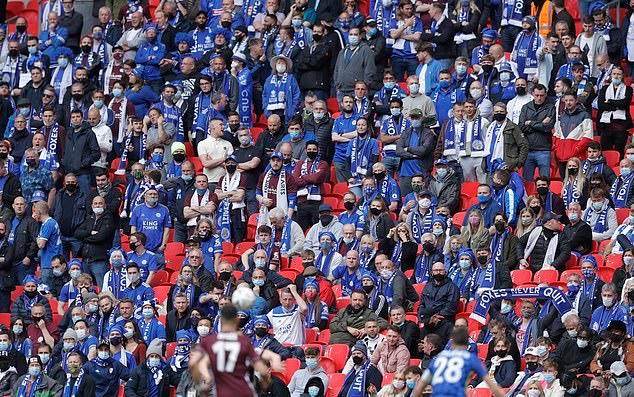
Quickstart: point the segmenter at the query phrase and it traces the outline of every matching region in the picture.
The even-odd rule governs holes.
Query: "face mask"
[[[133,337],[134,333],[134,331],[130,329],[126,329],[123,335],[124,337],[128,339]]]
[[[408,86],[410,93],[410,94],[415,95],[419,93],[419,91],[420,87],[418,83],[413,83]]]
[[[257,268],[261,268],[265,267],[266,263],[266,260],[262,258],[256,258],[258,259],[254,259],[254,263]]]
[[[326,250],[330,250],[331,247],[331,243],[327,241],[322,241],[324,242],[320,242],[320,249],[325,251]]]
[[[477,100],[478,99],[482,96],[482,90],[478,89],[473,89],[469,91],[471,96],[475,99]]]
[[[116,97],[120,97],[122,94],[122,89],[118,88],[114,88],[112,91],[112,94]]]
[[[468,259],[460,259],[459,264],[461,269],[465,270],[470,268],[471,266],[471,261]]]
[[[432,228],[432,232],[435,236],[439,236],[441,235],[445,232],[444,231],[442,227],[434,227]]]
[[[593,202],[592,205],[593,210],[597,211],[601,211],[603,207],[603,202]]]
[[[132,275],[128,275],[128,280],[131,284],[135,284],[140,279],[140,275],[136,274]]]
[[[353,363],[356,365],[360,365],[364,362],[364,358],[360,356],[353,356]]]
[[[264,285],[265,281],[264,279],[252,279],[254,286],[262,287]]]
[[[391,115],[397,117],[401,115],[401,109],[399,108],[390,108],[390,111]]]
[[[536,206],[532,206],[528,207],[533,211],[534,214],[538,214],[540,211],[541,210],[541,206],[539,205],[534,205]]]
[[[16,50],[13,49],[9,50],[9,56],[13,58],[16,58],[19,54],[19,50]]]
[[[568,292],[573,295],[574,295],[578,292],[580,287],[579,284],[575,283],[569,283],[567,284],[568,290]]]
[[[498,122],[501,123],[506,119],[506,114],[500,113],[496,113],[493,115],[493,119]]]
[[[320,221],[322,225],[323,226],[325,227],[331,223],[333,219],[333,215],[329,215],[325,214],[326,215],[320,215]]]
[[[284,74],[286,71],[286,65],[284,64],[277,64],[276,67],[276,72],[279,74]]]
[[[153,368],[159,367],[159,366],[161,362],[160,358],[155,357],[151,357],[147,360],[148,364],[148,367]]]
[[[450,84],[451,83],[447,80],[440,80],[439,82],[439,86],[442,88],[448,88]]]
[[[52,270],[53,275],[58,277],[64,274],[63,270],[59,269],[53,269],[53,272]]]
[[[505,349],[501,350],[497,350],[496,352],[496,355],[499,357],[505,357],[508,353],[509,352]]]
[[[320,120],[324,118],[325,117],[325,113],[323,112],[313,112],[313,117],[314,115],[315,120]]]
[[[308,393],[310,397],[317,397],[319,394],[320,390],[318,386],[310,386],[308,389]]]
[[[401,380],[394,380],[392,381],[392,385],[395,389],[399,390],[405,387],[405,381]]]
[[[302,132],[296,131],[289,131],[289,136],[290,134],[291,139],[295,139],[300,137],[301,133]]]
[[[92,208],[93,212],[97,215],[99,215],[103,214],[105,209],[103,208]]]
[[[489,195],[479,194],[478,196],[477,194],[478,202],[482,204],[483,204],[487,203],[490,199],[490,197]]]
[[[151,207],[157,204],[158,200],[158,198],[146,198],[146,204]]]
[[[518,96],[522,96],[526,95],[527,91],[526,92],[526,87],[522,87],[524,86],[520,87],[516,87],[516,93]]]
[[[43,364],[47,364],[49,362],[50,358],[50,354],[46,353],[38,354],[38,357],[39,355],[41,361]]]
[[[548,191],[548,187],[542,187],[544,186],[540,187],[539,187],[536,189],[539,194],[539,195],[543,196],[547,195]]]
[[[316,368],[318,364],[318,362],[316,358],[306,358],[306,364],[307,368],[312,369]]]
[[[622,386],[628,383],[630,379],[629,376],[625,376],[621,377],[615,378],[615,383],[618,385]]]
[[[582,273],[585,278],[593,278],[595,274],[595,273],[594,269],[588,268],[584,268],[586,269],[582,269]]]
[[[497,221],[499,222],[495,222],[495,227],[497,232],[500,233],[504,232],[506,230],[506,226],[504,222],[502,221]]]
[[[17,335],[21,334],[23,331],[23,327],[20,325],[14,325],[12,328],[13,333]]]
[[[106,351],[99,351],[98,353],[98,357],[103,360],[107,360],[110,356],[110,352]]]
[[[427,208],[431,207],[431,199],[427,198],[423,198],[418,200],[418,203],[421,208]]]
[[[87,333],[85,329],[79,329],[75,331],[79,340],[83,340],[87,335]]]
[[[543,373],[543,378],[546,382],[550,384],[551,383],[554,381],[555,377],[553,374],[549,373]]]
[[[37,51],[38,51],[36,46],[29,46],[28,49],[29,54],[33,55],[37,53]]]
[[[445,278],[446,276],[443,274],[435,274],[431,277],[437,282],[442,282]]]
[[[206,336],[208,335],[210,330],[209,327],[201,325],[197,327],[197,331],[200,336]]]
[[[606,307],[610,307],[613,305],[614,301],[614,299],[610,297],[611,298],[606,297],[602,297],[602,304]]]
[[[422,244],[423,248],[423,250],[427,252],[428,253],[432,253],[435,249],[434,243],[427,241]]]
[[[381,209],[377,208],[373,208],[375,207],[371,208],[370,209],[370,213],[375,216],[377,216],[381,214]]]
[[[83,94],[80,94],[76,93],[78,94],[73,94],[71,95],[73,99],[77,102],[81,101],[83,97]]]
[[[526,364],[526,368],[532,372],[534,372],[538,367],[538,363],[536,362],[527,362]]]
[[[154,153],[152,156],[152,161],[155,163],[162,163],[164,157],[163,154],[159,153]]]
[[[154,310],[151,308],[144,308],[142,311],[143,316],[146,318],[152,318],[154,315]]]
[[[4,352],[9,350],[9,342],[0,342],[0,351]]]
[[[571,222],[575,222],[579,219],[579,215],[576,213],[570,213],[569,212],[568,217]]]
[[[628,176],[631,172],[631,168],[627,167],[622,167],[620,168],[621,172],[621,175],[624,176]]]
[[[422,120],[418,119],[412,119],[411,122],[412,127],[415,128],[420,128],[422,125]]]
[[[395,82],[386,82],[385,81],[384,86],[387,90],[392,90],[394,88],[395,84]]]
[[[80,270],[76,269],[69,271],[69,274],[72,279],[76,279],[80,276],[81,272]]]
[[[488,256],[485,255],[481,255],[477,257],[477,260],[479,264],[484,265],[488,262]]]
[[[589,341],[584,339],[577,339],[577,341],[576,342],[578,347],[582,349],[587,347],[589,343]]]
[[[464,65],[460,64],[455,66],[456,73],[459,75],[464,75],[467,71],[467,67]]]
[[[366,285],[362,287],[364,291],[365,291],[367,295],[368,294],[374,289],[374,285]]]
[[[512,305],[511,305],[507,303],[502,303],[501,306],[500,312],[503,314],[508,314],[512,309]]]
[[[541,392],[539,390],[535,389],[532,389],[527,391],[527,397],[540,397]]]
[[[612,78],[612,83],[617,86],[621,84],[622,82],[623,81],[619,78]]]
[[[29,375],[33,377],[36,377],[40,375],[41,371],[42,370],[38,367],[29,367],[28,370]]]
[[[442,179],[447,175],[448,171],[448,169],[446,168],[438,168],[437,170],[437,174],[438,178]]]
[[[355,46],[359,44],[359,36],[349,36],[348,38],[350,45]]]
[[[28,116],[30,112],[30,108],[27,107],[23,107],[18,109],[19,110],[19,114],[26,117],[27,116]]]
[[[394,273],[394,271],[393,270],[389,270],[385,269],[387,270],[381,270],[380,274],[382,278],[387,280],[387,279],[391,278]]]

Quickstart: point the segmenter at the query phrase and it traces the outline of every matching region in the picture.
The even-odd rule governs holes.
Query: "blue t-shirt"
[[[332,132],[341,135],[347,133],[352,132],[356,130],[356,122],[359,116],[354,114],[349,117],[346,117],[342,114],[335,120],[333,125]],[[348,149],[348,142],[335,142],[335,152],[333,162],[338,163],[347,163],[347,158],[346,153]]]
[[[401,164],[400,176],[409,177],[420,174],[424,173],[424,171],[421,163],[421,159],[404,159]],[[411,146],[418,146],[422,132],[421,130],[413,130],[411,133],[408,147]]]
[[[145,282],[147,278],[150,271],[156,271],[160,269],[156,256],[157,255],[147,249],[143,254],[139,255],[133,251],[127,253],[128,262],[132,262],[136,263],[139,267],[140,272],[142,281]]]
[[[206,241],[202,241],[200,247],[202,251],[204,259],[204,267],[211,272],[213,276],[215,273],[215,254],[223,254],[222,244],[222,240],[219,236],[214,234]]]
[[[338,217],[339,222],[343,225],[349,224],[353,224],[357,230],[363,230],[365,223],[365,219],[364,215],[362,211],[356,208],[351,214],[346,211],[342,212]]]
[[[424,378],[429,381],[433,389],[433,393],[434,397],[450,397],[465,396],[465,390],[468,380],[474,371],[479,377],[483,377],[487,372],[477,355],[464,350],[444,350],[435,357],[430,364],[429,368],[424,373]]]
[[[401,59],[416,59],[416,43],[417,42],[403,39],[396,39],[393,47],[392,58]],[[423,25],[420,18],[416,17],[414,25],[408,28],[404,32],[406,35],[418,33],[423,31]],[[390,23],[390,32],[396,30],[406,22],[400,21],[396,19],[392,19]]]
[[[79,292],[78,288],[72,286],[72,281],[68,281],[70,282],[65,283],[62,288],[60,292],[59,299],[60,302],[68,302],[74,300],[77,296]]]
[[[164,228],[171,228],[171,220],[168,208],[161,204],[157,204],[155,207],[151,208],[144,203],[135,207],[131,214],[130,225],[136,227],[137,231],[143,232],[146,235],[147,239],[145,246],[149,251],[155,251],[161,245]]]
[[[39,256],[40,258],[40,264],[41,268],[50,269],[52,259],[54,256],[62,254],[62,244],[60,236],[60,231],[58,223],[53,218],[49,218],[43,222],[37,238],[46,240],[47,242],[44,248],[40,250]]]

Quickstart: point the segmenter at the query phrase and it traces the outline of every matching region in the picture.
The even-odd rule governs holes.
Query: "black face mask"
[[[32,298],[36,296],[37,294],[37,290],[33,291],[24,291],[24,293],[27,297]]]
[[[83,96],[83,94],[72,94],[72,98],[76,101],[78,102],[82,100]]]
[[[365,291],[367,295],[368,294],[374,289],[374,286],[372,285],[365,285],[362,287],[364,291]]]
[[[33,323],[37,323],[44,318],[41,316],[32,316],[32,319]]]
[[[488,261],[488,256],[484,255],[479,255],[481,256],[477,256],[477,260],[480,265],[485,265]]]
[[[246,317],[239,317],[240,321],[239,322],[239,328],[243,328],[248,322],[250,320]]]
[[[576,167],[572,168],[568,168],[568,172],[570,176],[576,176],[578,173],[579,169]]]
[[[365,361],[363,357],[357,356],[353,356],[353,363],[356,365],[360,365]]]
[[[307,158],[314,161],[317,157],[318,156],[318,152],[316,151],[307,151],[306,154]]]
[[[27,26],[25,25],[16,25],[16,30],[18,33],[22,34],[27,31]]]
[[[136,250],[137,246],[138,248],[138,243],[134,242],[135,243],[129,243],[129,248],[130,246],[131,250]]]
[[[425,242],[421,245],[423,246],[423,250],[427,252],[428,253],[432,253],[435,249],[435,247],[433,243],[429,242]]]
[[[518,96],[522,96],[526,95],[527,91],[526,87],[516,87],[516,93]]]
[[[492,65],[481,65],[481,67],[485,74],[490,74],[493,69],[494,66]]]
[[[239,123],[235,124],[231,124],[230,122],[229,127],[230,131],[235,132],[237,131],[240,126],[240,124]]]
[[[321,41],[323,37],[322,36],[322,35],[317,34],[313,34],[313,36],[312,37],[315,42],[317,42]]]
[[[536,189],[539,195],[544,196],[548,193],[548,187],[542,187],[544,186],[540,187],[539,187]]]
[[[114,345],[112,346],[117,346],[121,345],[122,341],[122,337],[120,336],[110,337],[110,344]]]
[[[220,272],[219,273],[219,279],[223,281],[227,281],[231,278],[232,274],[232,272],[226,271],[222,271]]]
[[[263,337],[267,335],[268,334],[268,330],[267,328],[257,327],[254,331],[257,337]]]
[[[377,181],[379,181],[383,180],[386,176],[386,172],[380,172],[378,173],[374,173],[374,177],[375,177]]]
[[[506,228],[506,226],[504,222],[502,221],[498,221],[496,222],[495,223],[495,227],[497,232],[500,233],[504,232],[504,231]]]
[[[186,158],[186,155],[183,153],[177,153],[173,155],[174,162],[175,161],[179,163],[183,162]]]
[[[500,350],[496,351],[496,355],[499,357],[505,357],[508,353],[508,351],[504,349],[505,350]]]
[[[550,239],[551,238],[553,237],[555,233],[554,231],[549,229],[545,227],[543,227],[542,232],[546,237]]]
[[[0,153],[0,159],[4,159],[3,160],[8,158],[8,153]]]
[[[536,371],[538,367],[538,362],[527,362],[526,364],[526,368],[532,372]]]
[[[355,207],[355,203],[353,202],[348,201],[344,202],[344,208],[349,211],[350,211]]]
[[[443,282],[441,281],[445,280],[445,277],[447,277],[443,274],[435,274],[431,277],[437,282]]]
[[[26,159],[26,163],[29,167],[33,168],[37,166],[38,162],[37,160],[33,159],[28,159],[27,161]]]
[[[15,49],[10,49],[9,52],[9,56],[13,58],[17,57],[19,54],[19,50]]]
[[[325,214],[324,215],[320,215],[320,221],[322,225],[324,227],[330,224],[333,218],[333,215]]]
[[[66,191],[68,191],[70,193],[74,193],[77,189],[77,184],[71,183],[67,183],[65,187]]]
[[[81,48],[82,52],[85,53],[90,53],[92,47],[89,45],[82,45]]]
[[[374,208],[370,208],[370,212],[372,215],[377,216],[381,214],[381,209],[373,207]]]
[[[493,115],[493,119],[496,121],[501,123],[502,122],[506,119],[506,114],[502,113],[494,113]]]
[[[231,21],[222,21],[221,24],[222,27],[226,29],[230,28],[231,26]]]
[[[534,214],[538,214],[541,208],[541,206],[532,206],[528,207],[533,211]]]
[[[228,165],[226,166],[226,170],[230,175],[234,174],[237,169],[237,165],[233,164],[232,165]]]
[[[206,24],[206,20],[205,22],[199,23],[196,24],[199,29],[203,29],[205,28],[207,23]]]

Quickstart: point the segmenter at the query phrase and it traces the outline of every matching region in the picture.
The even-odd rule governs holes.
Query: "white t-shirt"
[[[296,304],[292,309],[286,310],[283,306],[279,306],[271,310],[267,315],[269,320],[272,325],[276,339],[282,344],[287,343],[294,345],[303,345],[305,341],[304,327],[303,322],[303,317]]]
[[[213,159],[218,159],[225,155],[228,156],[233,153],[233,146],[227,141],[221,138],[209,137],[198,143],[198,151],[199,157],[203,157],[203,155],[208,154]],[[210,169],[206,168],[203,168],[203,172],[208,178],[210,183],[218,183],[221,177],[226,173],[222,163],[221,164]]]

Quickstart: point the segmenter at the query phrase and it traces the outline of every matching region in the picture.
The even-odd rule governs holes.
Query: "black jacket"
[[[522,259],[523,258],[528,260],[532,271],[537,271],[541,269],[544,264],[544,260],[550,239],[545,236],[543,231],[538,238],[529,258],[524,258],[524,251],[528,244],[528,239],[531,233],[527,233],[520,238],[518,246],[518,258]],[[555,255],[553,262],[551,265],[560,271],[565,270],[565,265],[569,258],[571,253],[570,242],[564,233],[559,233],[559,237]]]
[[[332,118],[327,115],[321,120],[317,121],[315,120],[312,114],[304,121],[304,132],[314,132],[318,145],[320,158],[330,164],[331,164],[334,154],[334,146],[332,143],[332,135],[331,133],[334,122]]]
[[[89,376],[82,376],[82,379],[77,391],[76,396],[79,397],[95,397],[95,384],[93,379]],[[67,381],[67,376],[60,364],[55,369],[48,375],[53,379],[60,385],[63,387]],[[71,384],[74,385],[74,382]],[[55,377],[52,376],[55,375]]]
[[[82,14],[74,10],[71,14],[65,13],[59,18],[59,26],[66,28],[68,32],[68,36],[65,43],[66,46],[72,49],[74,48],[77,49],[79,45],[80,38],[84,23]]]
[[[12,263],[7,261],[7,257],[6,255],[9,248],[6,234],[5,237],[0,240],[0,290],[8,291],[12,290],[17,283],[15,276],[12,271]]]
[[[376,70],[377,76],[383,76],[385,68],[387,67],[387,61],[390,57],[386,55],[386,39],[381,33],[379,30],[371,39],[364,38],[364,40],[373,52],[375,56],[375,60]]]
[[[181,177],[167,180],[163,185],[167,192],[168,196],[168,207],[170,212],[170,216],[177,222],[184,225],[188,222],[184,217],[183,212],[185,198],[193,193],[195,188],[194,185],[194,177],[190,181],[186,181]]]
[[[71,226],[73,231],[82,224],[91,210],[87,210],[87,206],[89,209],[91,204],[86,201],[86,196],[81,190],[77,189],[72,195],[68,195],[66,189],[62,189],[56,196],[53,209],[53,217],[60,225],[60,230],[65,219],[71,218]],[[67,199],[73,200],[73,204],[71,213],[64,213],[64,205],[63,201]],[[61,229],[61,233],[63,236],[64,231]]]
[[[22,195],[21,184],[18,177],[11,173],[8,173],[6,182],[2,191],[2,200],[5,205],[10,206],[12,205],[15,198]]]
[[[585,221],[581,220],[575,225],[570,224],[566,225],[563,230],[563,234],[569,242],[570,250],[577,252],[583,255],[589,254],[592,250],[592,229]]]
[[[431,33],[431,31],[422,33],[420,39],[422,41],[427,41],[435,44],[434,59],[451,59],[455,57],[454,27],[452,21],[445,17],[440,24],[436,28],[436,33]]]
[[[418,357],[418,343],[420,339],[420,330],[419,326],[415,323],[409,320],[405,320],[405,321],[402,325],[398,326],[400,330],[400,334],[404,341],[412,357]]]
[[[16,227],[14,235],[14,242],[9,246],[9,250],[7,252],[7,262],[15,264],[22,261],[25,257],[29,257],[32,262],[38,257],[38,249],[36,241],[40,226],[32,217],[25,214]],[[20,283],[22,280],[18,280]]]
[[[522,107],[518,125],[527,138],[529,146],[529,151],[551,151],[552,143],[552,131],[555,121],[555,109],[553,104],[546,102],[540,106],[536,105],[534,101],[530,101]],[[530,121],[529,125],[525,125],[526,121]],[[548,122],[543,121],[548,118]]]
[[[98,219],[94,213],[90,214],[75,232],[74,237],[83,242],[81,252],[85,262],[101,261],[108,260],[109,256],[108,252],[112,245],[115,228],[115,224],[112,216],[108,213],[104,212]]]
[[[330,63],[332,55],[323,40],[314,46],[306,46],[299,54],[297,58],[295,67],[298,75],[298,83],[302,91],[313,90],[329,90],[331,74],[330,69]]]
[[[38,110],[42,108],[42,99],[44,90],[47,85],[42,81],[39,87],[33,87],[33,81],[31,80],[21,89],[20,97],[28,100],[32,107],[34,109]]]
[[[166,337],[168,342],[172,342],[176,341],[176,332],[183,329],[191,329],[192,327],[190,315],[191,312],[189,308],[188,308],[182,317],[178,317],[175,309],[168,312],[166,318]]]
[[[322,0],[324,1],[319,1],[317,9],[315,10],[316,14],[316,21],[328,20],[332,21],[338,17],[341,9],[341,2],[336,0]],[[308,4],[308,9],[313,8],[317,2],[316,0],[310,0]]]
[[[428,324],[431,317],[435,314],[439,314],[445,317],[443,321],[448,321],[453,323],[455,315],[457,311],[457,303],[460,297],[460,292],[457,286],[446,276],[443,281],[439,283],[434,280],[427,283],[424,288],[421,295],[421,303],[418,312],[419,318],[423,323]]]
[[[403,271],[407,270],[413,266],[405,266],[405,264],[414,264],[416,261],[417,252],[418,248],[418,243],[412,241],[402,243],[401,254],[401,270]],[[396,246],[396,242],[391,238],[385,238],[379,242],[379,252],[385,254],[388,258],[392,258],[393,251]]]
[[[100,159],[101,154],[99,145],[96,137],[90,125],[84,121],[77,132],[72,127],[67,130],[64,148],[64,156],[62,157],[60,165],[64,173],[74,172],[77,175],[89,174],[92,169],[92,164]]]
[[[125,385],[125,397],[145,397],[149,395],[148,379],[152,379],[150,369],[147,365],[147,362],[144,363],[136,367],[132,372],[129,379]],[[166,365],[162,368],[163,376],[158,386],[159,392],[159,396],[169,396],[169,386],[177,386],[179,379],[169,365]]]
[[[122,194],[118,187],[113,185],[105,196],[103,197],[106,205],[105,209],[105,213],[111,214],[116,225],[118,224],[120,216],[120,208],[122,201]],[[92,203],[92,201],[99,193],[95,190],[91,192],[88,203]]]

